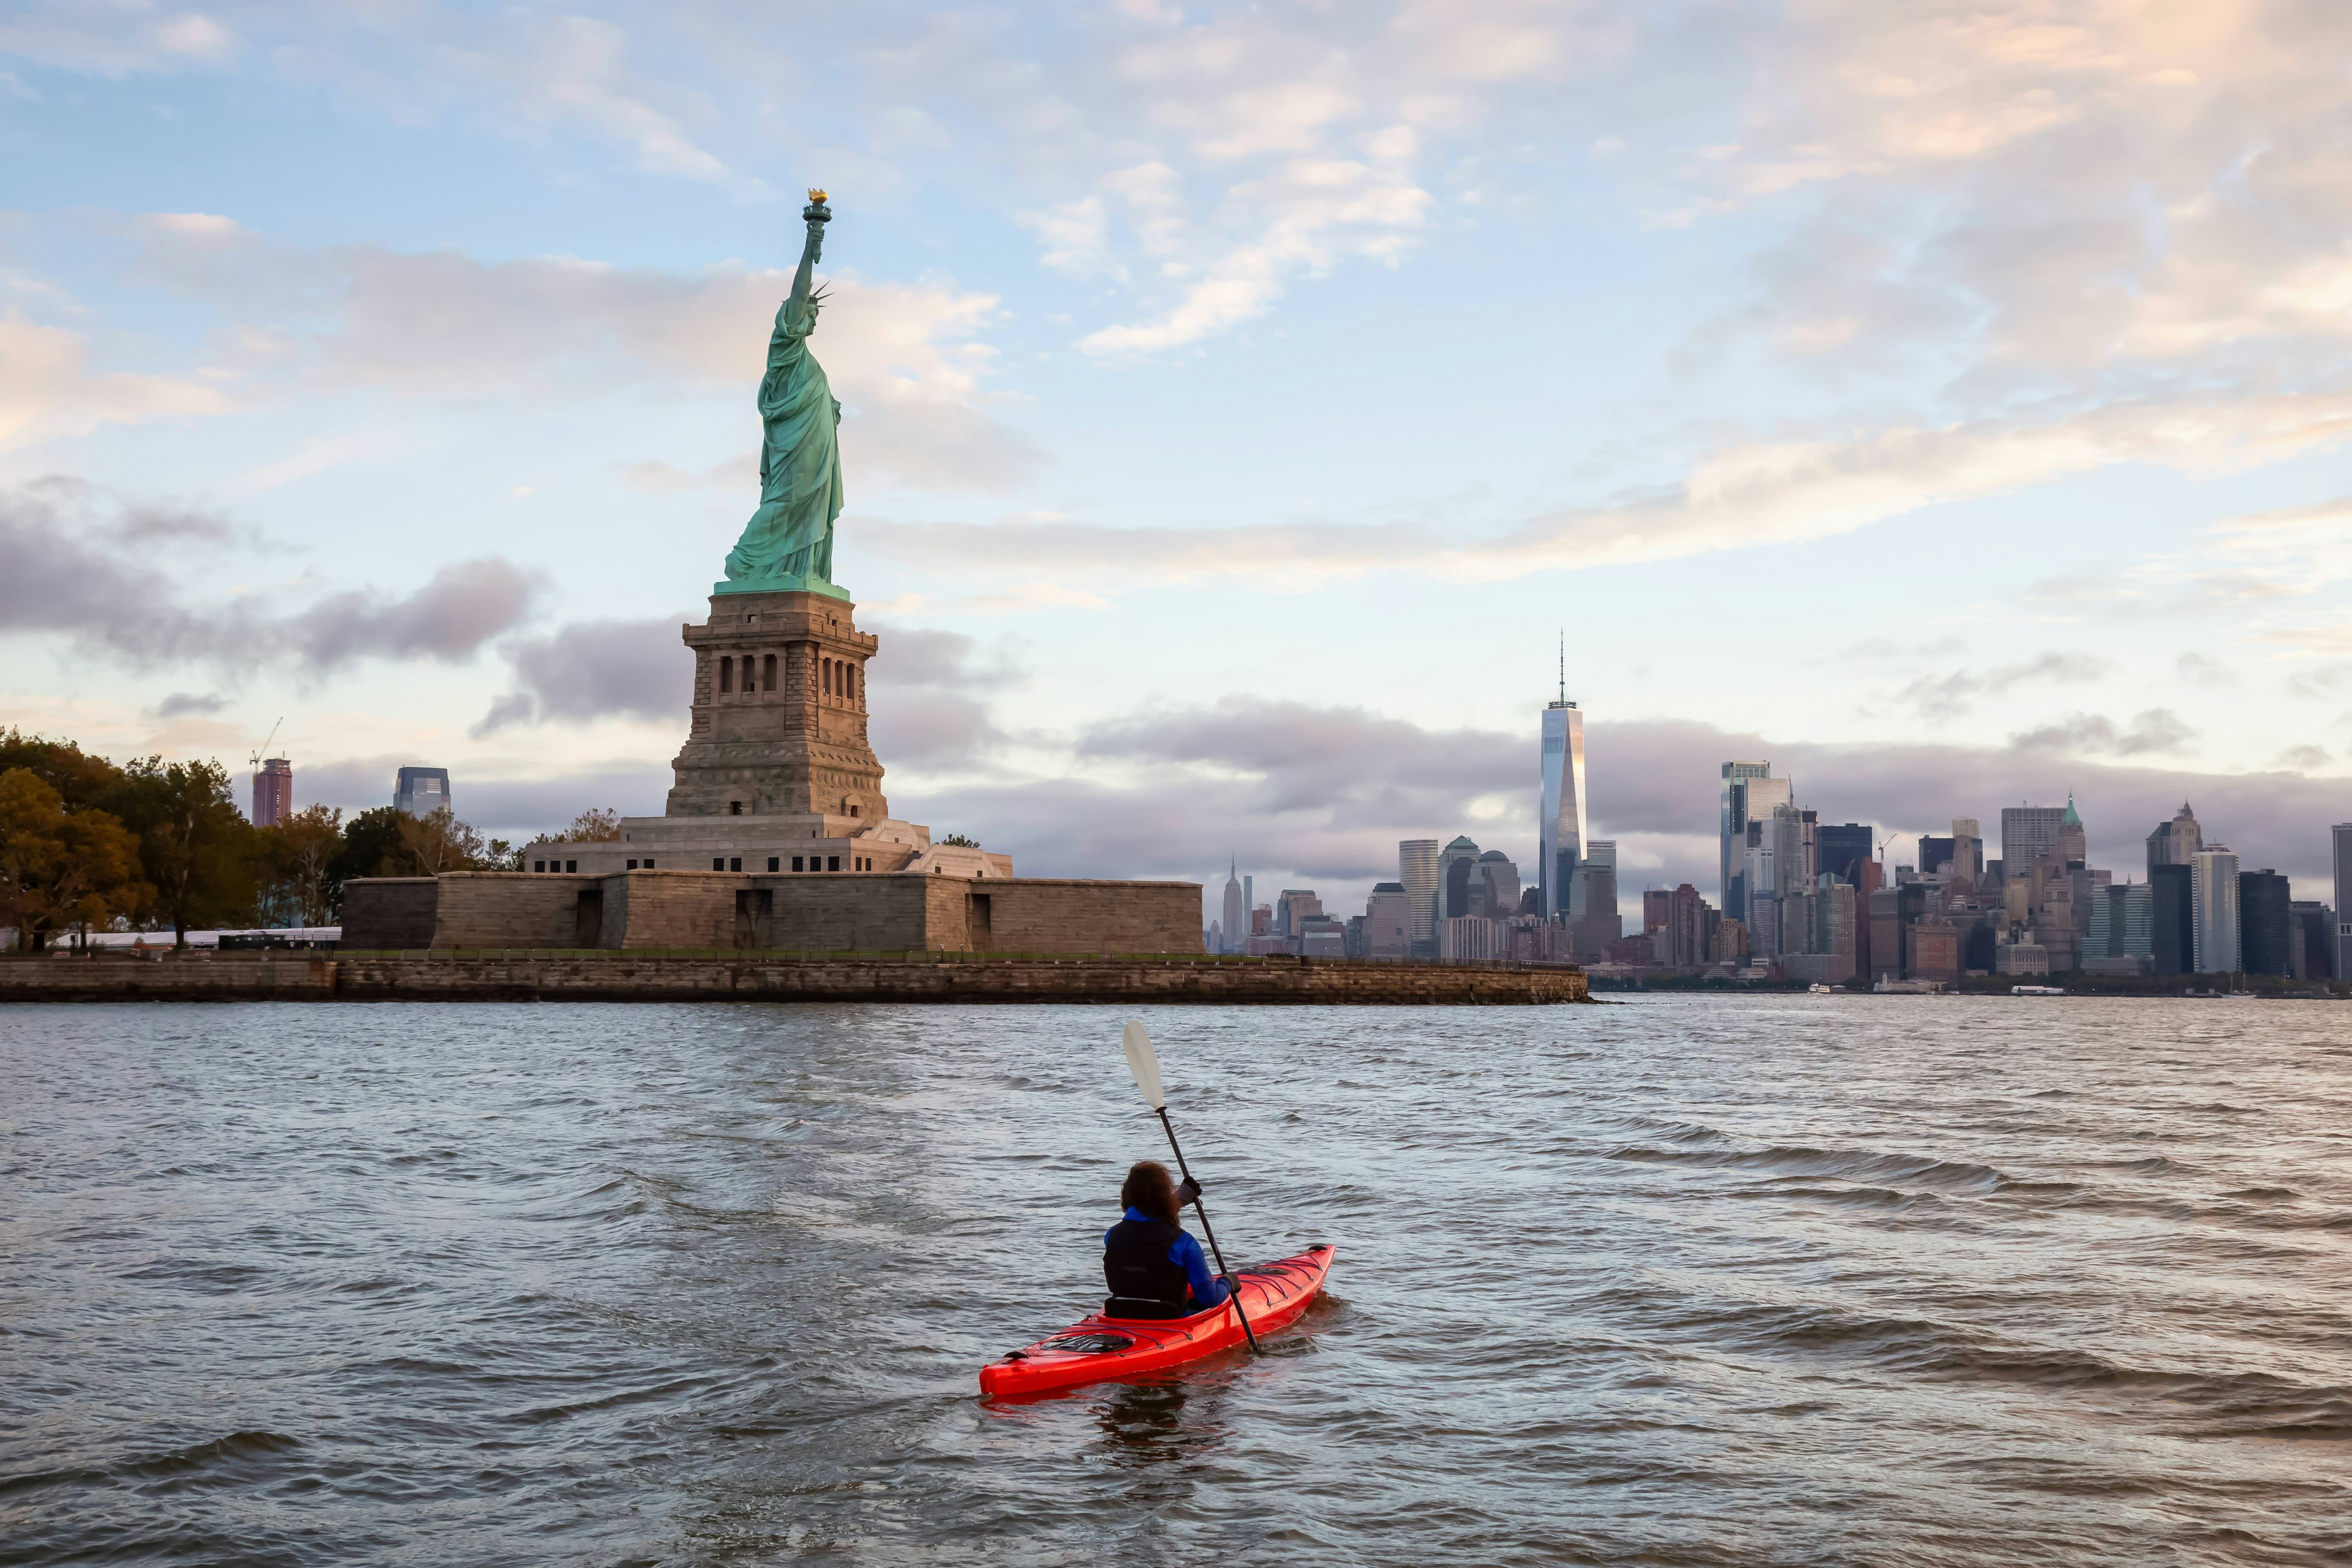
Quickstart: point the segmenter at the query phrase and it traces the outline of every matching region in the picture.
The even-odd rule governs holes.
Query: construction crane
[[[274,742],[275,735],[282,725],[283,720],[281,715],[273,724],[272,729],[260,747],[251,753],[248,764],[252,770],[257,772],[267,753]]]

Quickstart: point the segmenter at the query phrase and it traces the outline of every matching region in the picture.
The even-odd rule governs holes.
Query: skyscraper
[[[1582,857],[1587,833],[1583,725],[1580,710],[1565,697],[1564,667],[1559,698],[1544,710],[1542,731],[1538,874],[1546,918],[1556,921],[1567,919],[1572,911],[1572,873]]]
[[[2067,813],[2066,808],[2024,805],[2001,809],[2002,860],[2009,876],[2014,878],[2027,873],[2037,857],[2056,853],[2059,832]]]
[[[1668,897],[1667,955],[1664,961],[1674,968],[1697,968],[1708,963],[1708,939],[1710,935],[1705,901],[1691,884],[1685,882],[1676,887]]]
[[[1773,847],[1773,886],[1769,889],[1782,900],[1785,923],[1787,901],[1793,897],[1811,895],[1818,874],[1817,811],[1779,805],[1765,821]],[[1751,896],[1769,889],[1751,887]]]
[[[2289,907],[2290,973],[2297,979],[2332,979],[2335,911],[2320,900],[2294,900]]]
[[[2241,970],[2238,858],[2224,846],[2213,846],[2199,851],[2189,862],[2195,973],[2201,974],[2231,973]]]
[[[2150,952],[2154,974],[2188,974],[2195,972],[2195,933],[2189,866],[2167,862],[2150,866],[2151,921]]]
[[[1582,889],[1580,902],[1582,912],[1575,917],[1577,934],[1574,946],[1578,952],[1605,953],[1608,944],[1621,939],[1623,934],[1617,893],[1617,842],[1596,839],[1587,845],[1587,857],[1578,871]]]
[[[2202,847],[2201,831],[2189,804],[2185,802],[2179,812],[2169,822],[2160,823],[2147,837],[2147,862],[2151,873],[2159,865],[2189,865],[2191,857]]]
[[[1982,879],[1984,871],[1979,819],[1960,817],[1953,819],[1951,857],[1954,868],[1953,876],[1955,882],[1972,886]]]
[[[1517,867],[1499,850],[1487,850],[1479,857],[1467,879],[1470,895],[1468,915],[1496,920],[1508,919],[1517,912],[1521,891]],[[1589,877],[1592,868],[1589,859],[1580,873]]]
[[[2283,976],[2290,974],[2289,957],[2290,890],[2288,879],[2270,868],[2241,872],[2238,876],[2241,967],[2244,973]]]
[[[1746,793],[1748,781],[1769,778],[1769,762],[1727,762],[1722,764],[1719,805],[1720,859],[1718,889],[1724,918],[1744,919],[1746,915],[1745,853],[1748,841],[1745,828],[1752,816],[1769,814],[1769,804],[1761,814],[1749,810]]]
[[[2352,823],[2339,824],[2332,827],[2334,905],[2336,917],[2333,973],[2337,979],[2352,978]]]
[[[1448,843],[1441,852],[1439,868],[1442,910],[1441,918],[1463,918],[1470,913],[1472,872],[1481,854],[1478,846],[1465,834]]]
[[[1832,875],[1851,887],[1858,882],[1858,865],[1872,858],[1874,829],[1866,824],[1819,824],[1816,832],[1818,872]]]
[[[1244,889],[1238,878],[1236,858],[1229,869],[1229,879],[1223,889],[1221,927],[1221,944],[1223,952],[1236,952],[1243,951],[1247,929],[1247,918]]]
[[[257,828],[275,826],[293,814],[293,783],[290,761],[285,758],[269,758],[263,761],[260,771],[252,775],[252,823]]]
[[[1955,841],[1952,837],[1922,834],[1916,840],[1916,868],[1922,876],[1934,876],[1943,865],[1953,860],[1955,856]]]
[[[1417,839],[1400,842],[1400,879],[1408,900],[1410,952],[1415,956],[1434,956],[1435,922],[1441,892],[1439,861],[1440,846],[1435,839]]]
[[[1375,885],[1369,899],[1365,919],[1366,956],[1373,958],[1403,958],[1411,952],[1411,926],[1410,901],[1402,882],[1381,882]]]
[[[398,770],[394,805],[396,810],[414,816],[424,817],[444,808],[454,810],[449,774],[446,769],[404,765]]]
[[[2081,950],[2086,965],[2090,960],[2153,960],[2153,894],[2151,883],[2128,883],[2093,888],[2089,900],[2088,930]],[[2110,967],[2109,973],[2126,972]]]
[[[2070,790],[2055,838],[2055,852],[2060,859],[2070,866],[2087,864],[2087,852],[2085,830]]]

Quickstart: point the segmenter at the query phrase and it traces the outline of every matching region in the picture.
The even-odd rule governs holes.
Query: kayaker
[[[1187,1316],[1223,1304],[1229,1294],[1227,1283],[1212,1273],[1200,1244],[1181,1227],[1181,1205],[1196,1201],[1202,1189],[1188,1176],[1180,1188],[1163,1164],[1148,1159],[1132,1166],[1119,1190],[1125,1215],[1104,1234],[1104,1270],[1111,1295],[1104,1309],[1107,1315],[1137,1318],[1171,1318]]]

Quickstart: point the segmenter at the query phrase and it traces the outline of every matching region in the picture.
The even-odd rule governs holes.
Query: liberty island
[[[677,755],[663,816],[620,818],[618,837],[536,843],[520,870],[455,872],[431,878],[353,879],[345,889],[344,948],[717,948],[854,951],[1198,952],[1198,884],[1014,879],[1011,858],[960,838],[935,843],[929,826],[894,817],[883,791],[884,767],[868,742],[869,668],[882,639],[857,627],[849,593],[833,580],[835,525],[843,506],[839,405],[810,346],[825,299],[814,276],[833,213],[824,190],[811,189],[800,262],[774,321],[756,400],[762,428],[759,500],[712,586],[707,620],[680,627],[694,661],[687,740]]]

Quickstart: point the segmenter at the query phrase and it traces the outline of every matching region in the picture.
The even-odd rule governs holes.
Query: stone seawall
[[[26,958],[0,961],[0,1002],[311,1000],[331,1001],[517,1000],[861,1002],[1187,1003],[1241,1005],[1537,1005],[1589,1001],[1583,973],[1567,968],[1114,956],[1045,958],[964,955],[758,957],[611,952],[461,952],[289,956],[212,954],[149,958]]]

